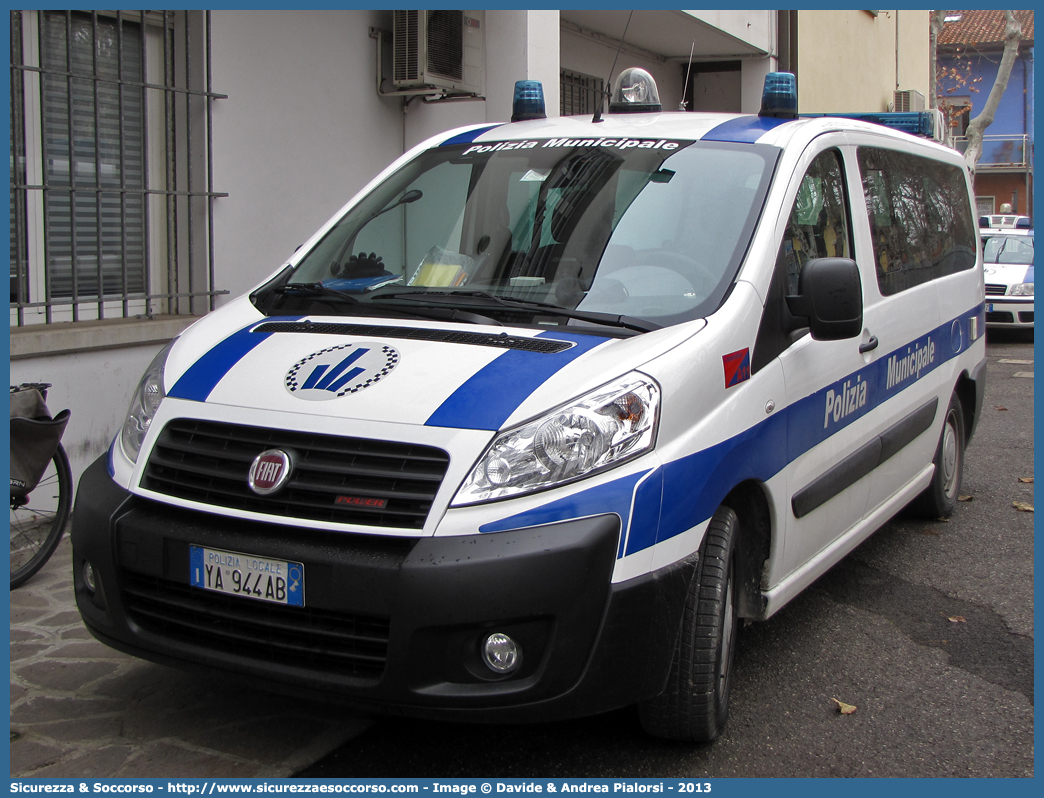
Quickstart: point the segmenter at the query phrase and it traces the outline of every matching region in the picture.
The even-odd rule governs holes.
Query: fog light
[[[492,633],[486,637],[482,645],[482,656],[485,663],[493,672],[500,674],[509,674],[517,670],[521,662],[521,649],[513,639],[503,633]]]
[[[85,585],[90,593],[94,593],[96,589],[96,582],[95,573],[93,567],[89,561],[85,561],[82,572]]]

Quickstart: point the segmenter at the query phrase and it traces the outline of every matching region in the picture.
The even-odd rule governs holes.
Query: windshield
[[[337,312],[357,314],[407,301],[443,307],[450,303],[481,304],[486,315],[513,312],[511,323],[588,323],[603,314],[648,322],[647,330],[707,315],[717,308],[735,277],[759,216],[778,150],[761,145],[650,140],[622,149],[617,141],[552,139],[449,146],[428,150],[383,182],[334,225],[283,281],[319,293],[348,292],[355,301],[338,303]],[[554,320],[522,313],[527,306],[571,311]],[[283,313],[298,294],[285,290],[266,311]]]
[[[985,263],[996,264],[1006,264],[1033,265],[1034,245],[1034,237],[1030,235],[993,235],[983,237],[983,258]]]

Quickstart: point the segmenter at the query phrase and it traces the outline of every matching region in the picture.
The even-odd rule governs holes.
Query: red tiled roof
[[[948,16],[960,16],[960,20],[944,23],[939,39],[939,45],[963,45],[1002,44],[1004,39],[1005,18],[1003,10],[963,10],[946,12]],[[1032,42],[1034,38],[1034,10],[1015,10],[1014,14],[1022,26],[1022,42]]]

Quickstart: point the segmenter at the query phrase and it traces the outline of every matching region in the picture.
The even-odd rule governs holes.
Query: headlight
[[[157,354],[142,378],[132,399],[126,420],[123,426],[120,437],[123,450],[131,461],[135,463],[144,439],[154,416],[165,394],[163,382],[163,374],[165,362],[174,342],[173,341]]]
[[[1009,295],[1014,296],[1034,296],[1034,283],[1023,283],[1021,284],[1015,284],[1010,287]]]
[[[454,507],[528,493],[549,488],[613,467],[650,449],[655,442],[660,396],[659,386],[652,379],[636,373],[631,373],[517,428],[501,433],[489,447],[468,476],[452,502]]]

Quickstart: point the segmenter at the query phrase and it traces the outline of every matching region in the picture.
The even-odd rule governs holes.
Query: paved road
[[[93,641],[80,623],[72,601],[67,541],[41,574],[11,595],[11,775],[18,777],[234,777],[299,775],[333,777],[895,776],[1028,776],[1033,774],[1033,515],[1014,509],[1013,501],[1033,502],[1033,485],[1017,481],[1033,475],[1033,346],[1028,341],[989,338],[990,375],[983,420],[969,453],[963,491],[970,497],[949,524],[894,520],[769,622],[746,627],[740,638],[730,724],[723,738],[711,746],[668,745],[643,736],[633,710],[563,724],[479,727],[397,720],[366,721],[325,704],[293,701],[128,658]],[[835,697],[858,708],[854,715],[838,715],[831,700]]]
[[[768,622],[747,626],[740,637],[730,721],[723,738],[708,747],[666,744],[644,737],[632,709],[569,723],[528,726],[479,727],[397,720],[378,720],[370,730],[299,775],[307,776],[494,777],[765,777],[936,776],[1017,777],[1033,775],[1033,514],[1014,509],[1013,501],[1033,503],[1033,485],[1018,481],[1033,476],[1033,342],[991,334],[988,339],[989,377],[982,421],[968,453],[963,491],[967,499],[949,523],[895,519]],[[839,715],[833,697],[858,708],[853,715]]]

